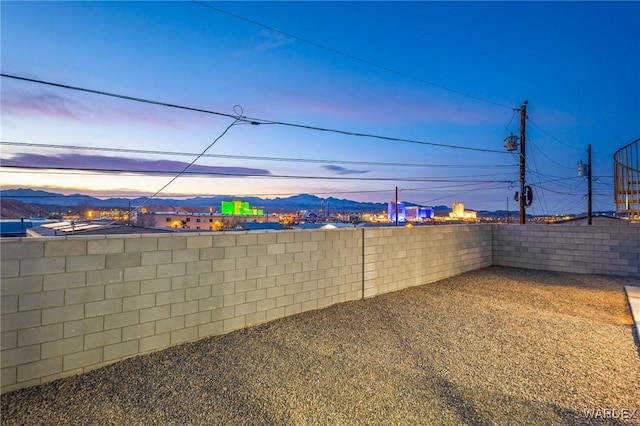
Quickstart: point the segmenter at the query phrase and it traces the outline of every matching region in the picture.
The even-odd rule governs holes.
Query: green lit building
[[[225,215],[254,216],[261,216],[264,214],[262,209],[251,208],[248,202],[244,202],[237,200],[232,201],[222,201],[221,206],[221,214]]]

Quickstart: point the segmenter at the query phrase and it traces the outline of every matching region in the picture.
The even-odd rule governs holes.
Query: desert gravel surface
[[[640,357],[623,285],[639,285],[636,279],[491,267],[441,281],[361,301],[348,302],[220,336],[205,339],[116,363],[89,373],[1,395],[2,424],[155,425],[573,425],[593,424],[640,425]],[[590,419],[584,410],[607,417],[627,418]]]

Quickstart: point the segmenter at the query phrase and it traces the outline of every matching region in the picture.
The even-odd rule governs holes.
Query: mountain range
[[[61,212],[70,210],[83,211],[90,209],[130,209],[143,203],[152,211],[164,211],[176,208],[190,212],[207,211],[211,208],[219,212],[222,201],[238,200],[249,203],[250,207],[262,209],[265,213],[284,212],[293,212],[303,210],[317,212],[324,208],[325,212],[331,213],[340,212],[352,213],[379,212],[387,210],[387,203],[361,202],[331,197],[323,198],[308,194],[302,194],[283,198],[265,199],[257,197],[240,197],[229,195],[222,195],[210,197],[195,197],[183,199],[165,198],[156,198],[150,201],[145,197],[134,198],[114,197],[103,199],[81,194],[66,195],[42,190],[26,189],[0,189],[0,218],[15,218],[41,216],[48,216],[55,212]],[[478,210],[477,217],[517,217],[518,211],[490,211]],[[432,206],[436,216],[447,216],[451,210],[447,205]],[[595,213],[612,216],[615,212],[607,211]],[[416,205],[411,203],[404,203],[408,206]]]
[[[386,211],[387,203],[360,202],[346,199],[340,199],[332,197],[322,198],[308,194],[302,194],[284,198],[265,199],[257,197],[240,197],[229,195],[222,195],[211,197],[194,197],[185,199],[163,198],[155,198],[148,202],[146,196],[132,199],[119,197],[102,199],[82,194],[75,194],[67,195],[40,190],[26,189],[9,189],[0,191],[0,201],[3,205],[3,217],[8,217],[4,211],[8,204],[16,206],[20,203],[32,206],[30,212],[38,209],[46,211],[51,209],[45,207],[57,207],[66,209],[76,207],[109,208],[125,208],[134,207],[144,203],[148,206],[157,205],[171,207],[186,207],[202,209],[212,209],[219,211],[222,201],[239,200],[243,202],[248,202],[251,207],[262,209],[268,212],[284,212],[304,210],[317,211],[322,208],[331,212],[367,212]],[[437,208],[450,210],[445,205]],[[8,203],[9,199],[15,203]]]

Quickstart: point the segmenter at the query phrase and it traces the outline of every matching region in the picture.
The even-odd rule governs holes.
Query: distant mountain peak
[[[319,210],[322,205],[327,206],[333,211],[342,210],[349,212],[360,212],[386,210],[386,203],[362,202],[343,199],[330,198],[321,198],[312,194],[305,193],[283,198],[265,199],[258,197],[243,197],[224,195],[204,197],[196,196],[184,199],[178,199],[157,197],[150,200],[149,205],[155,204],[163,206],[208,209],[212,207],[218,212],[222,201],[240,200],[248,202],[254,207],[264,209],[266,213],[276,211],[285,211],[292,212],[300,210]],[[102,199],[79,193],[68,195],[33,189],[8,189],[0,191],[0,198],[19,200],[24,203],[31,204],[66,207],[89,206],[96,208],[125,208],[130,205],[134,206],[147,198],[141,197],[130,199],[122,197]]]

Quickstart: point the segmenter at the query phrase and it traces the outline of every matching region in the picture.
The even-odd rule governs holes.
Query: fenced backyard
[[[413,287],[430,288],[428,284],[497,266],[588,276],[612,275],[635,284],[640,276],[640,226],[626,221],[614,221],[605,225],[571,227],[546,225],[476,225],[310,231],[292,231],[118,236],[3,239],[1,243],[2,269],[2,393],[60,380],[81,380],[72,377],[104,367],[119,369],[118,362],[141,355],[156,356],[155,352],[190,342],[198,346],[206,338],[228,335],[232,332],[262,325],[307,312],[319,315],[340,311],[342,304],[366,302]],[[427,317],[422,327],[439,327],[438,317]],[[464,311],[466,301],[441,301]],[[386,327],[374,321],[366,327]],[[620,334],[628,333],[632,326],[628,323]]]
[[[326,424],[534,425],[639,424],[640,360],[622,287],[637,279],[490,266],[425,285],[411,287],[363,300],[354,300],[132,358],[80,375],[2,395],[3,424],[145,424],[293,425]]]

